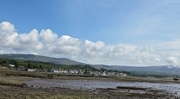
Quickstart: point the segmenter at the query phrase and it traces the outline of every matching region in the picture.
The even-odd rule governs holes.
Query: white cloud
[[[82,50],[82,56],[83,54],[85,58],[93,58],[102,57],[104,55],[105,43],[101,41],[94,42],[87,40],[85,40],[84,43]]]
[[[58,39],[57,42],[59,45],[74,45],[78,44],[79,46],[80,42],[79,39],[70,37],[71,36],[64,35]]]
[[[7,22],[4,22],[0,23],[0,38],[1,36],[0,43],[1,41],[0,46],[5,47],[3,46],[7,46],[11,43],[13,43],[13,41],[18,34],[16,33],[15,32],[14,24],[13,26],[11,23]]]
[[[18,35],[18,39],[19,43],[29,44],[28,43],[38,42],[38,35],[39,35],[37,30],[35,29],[33,29],[30,33],[26,34],[27,33],[21,34]]]
[[[0,30],[1,34],[5,34],[12,33],[16,30],[15,29],[14,25],[8,22],[4,22],[0,23]]]
[[[58,36],[58,35],[52,32],[52,30],[48,29],[44,30],[41,30],[40,35],[40,36],[45,42],[46,43],[50,43],[56,40],[57,40]]]
[[[19,52],[25,53],[23,52],[30,53],[28,52],[32,53],[39,49],[41,49],[43,46],[39,40],[39,35],[37,30],[35,29],[34,29],[29,33],[19,34],[15,32],[15,28],[14,25],[8,22],[2,22],[0,25],[0,35],[2,38],[0,41],[1,42],[0,46],[7,50],[7,52],[10,51],[14,53]]]
[[[34,30],[30,31],[30,33],[18,34],[15,39],[14,42],[14,44],[9,46],[13,48],[11,49],[17,50],[24,51],[28,50],[27,51],[29,50],[33,52],[37,52],[35,51],[39,50],[43,48],[43,46],[39,40],[39,35],[37,30],[36,29],[32,29]]]
[[[7,41],[6,42],[6,46],[9,46],[14,45],[14,41],[15,41],[18,35],[18,33],[13,33],[12,35],[8,35],[6,39]]]
[[[109,57],[113,57],[120,56],[126,54],[132,53],[136,48],[135,46],[125,45],[115,45],[117,46],[112,46],[112,48],[110,48],[109,53]]]
[[[80,51],[80,45],[79,47],[80,43],[80,40],[76,38],[73,38],[69,36],[65,35],[64,35],[58,39],[56,39],[56,41],[52,44],[48,44],[47,47],[49,51],[53,53],[58,54],[64,55],[68,57],[69,55],[69,57],[73,57],[78,55]]]
[[[142,65],[149,65],[147,64],[156,65],[163,65],[159,62],[161,61],[160,57],[161,57],[158,51],[157,51],[152,47],[139,47],[141,48],[136,48],[136,50],[131,54],[135,56],[138,63]]]
[[[164,51],[178,51],[180,48],[180,46],[177,45],[180,45],[180,39],[175,39],[177,40],[168,41],[164,42],[160,42],[156,43],[157,42],[151,42],[155,44],[151,44],[154,46],[158,49]]]
[[[178,62],[178,58],[173,56],[167,58],[167,62],[171,65],[175,65],[176,66]]]
[[[36,54],[43,55],[47,56],[64,57],[70,58],[75,60],[89,63],[94,64],[102,64],[125,65],[134,65],[138,66],[155,65],[180,65],[180,62],[178,62],[180,57],[179,50],[180,48],[178,47],[180,40],[171,41],[167,42],[153,42],[153,44],[144,46],[129,45],[125,44],[112,45],[108,45],[101,41],[94,42],[89,40],[81,40],[67,35],[63,35],[60,37],[55,33],[52,32],[52,30],[48,29],[41,30],[39,34],[38,30],[34,29],[28,33],[25,33],[21,34],[16,32],[15,29],[14,25],[8,22],[3,22],[1,23],[0,24],[0,37],[1,35],[0,44],[0,53],[17,53]]]
[[[141,47],[129,45],[118,45],[113,47],[109,50],[108,54],[108,58],[109,56],[110,60],[113,64],[117,64],[121,63],[123,65],[128,65],[126,64],[130,65],[132,64],[137,66],[144,65],[161,65],[160,63],[161,59],[160,61],[160,55],[150,47]]]

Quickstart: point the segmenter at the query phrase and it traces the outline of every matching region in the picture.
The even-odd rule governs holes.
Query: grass
[[[4,75],[7,76],[13,76],[20,77],[18,76],[25,77],[29,77],[36,78],[49,79],[53,79],[54,77],[54,75],[49,73],[45,73],[33,72],[17,71],[14,71],[10,72],[5,72]]]
[[[0,85],[9,86],[23,87],[27,85],[25,83],[21,83],[16,81],[4,80],[0,80]]]
[[[29,88],[25,87],[27,88],[13,87],[7,87],[3,89],[2,90],[2,86],[0,92],[0,97],[3,99],[106,99],[106,95],[93,94],[93,93],[86,91],[80,91],[67,89],[61,88],[56,88],[50,89],[52,88],[47,89],[43,89]]]
[[[5,66],[0,65],[0,70],[8,70],[9,68]]]
[[[97,89],[99,90],[101,94],[107,95],[111,98],[109,99],[178,99],[180,98],[176,98],[176,96],[169,94],[168,94],[164,91],[159,90],[155,90],[144,88],[135,87],[123,86],[125,87],[115,88],[108,88],[102,89],[104,88]],[[139,92],[140,91],[142,92]]]

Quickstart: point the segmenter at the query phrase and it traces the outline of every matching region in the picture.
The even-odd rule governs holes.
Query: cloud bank
[[[30,54],[34,54],[55,57],[60,57],[58,58],[64,57],[72,59],[78,61],[93,64],[97,64],[120,65],[136,66],[165,65],[174,65],[179,66],[180,64],[180,55],[178,51],[180,47],[178,47],[180,40],[171,41],[167,42],[154,42],[145,46],[141,46],[125,44],[111,45],[106,44],[102,41],[92,42],[94,41],[87,40],[83,40],[66,35],[59,36],[51,30],[49,29],[44,29],[39,31],[36,29],[34,29],[28,33],[17,33],[17,32],[14,25],[9,22],[4,22],[0,23],[0,53],[2,54],[13,53]]]

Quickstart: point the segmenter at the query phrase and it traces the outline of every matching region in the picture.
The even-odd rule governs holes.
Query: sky
[[[25,54],[31,54],[62,58],[68,58],[76,61],[93,64],[119,65],[130,66],[161,66],[163,65],[180,66],[180,1],[178,0],[0,0],[0,50],[0,54],[14,53]]]

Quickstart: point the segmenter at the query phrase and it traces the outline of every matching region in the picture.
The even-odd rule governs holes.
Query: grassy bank
[[[0,85],[7,86],[12,86],[21,87],[25,87],[27,85],[25,83],[17,82],[19,81],[6,80],[0,80]]]
[[[120,81],[137,82],[144,82],[161,83],[180,83],[179,81],[174,81],[172,77],[163,78],[147,77],[138,77],[128,76],[124,77],[110,76],[102,76],[86,75],[69,74],[63,74],[47,72],[30,72],[24,71],[8,70],[0,70],[0,77],[17,77],[21,78],[22,77],[26,77],[38,79],[56,79],[69,80],[86,79],[92,79],[103,80],[101,79],[108,80]]]

